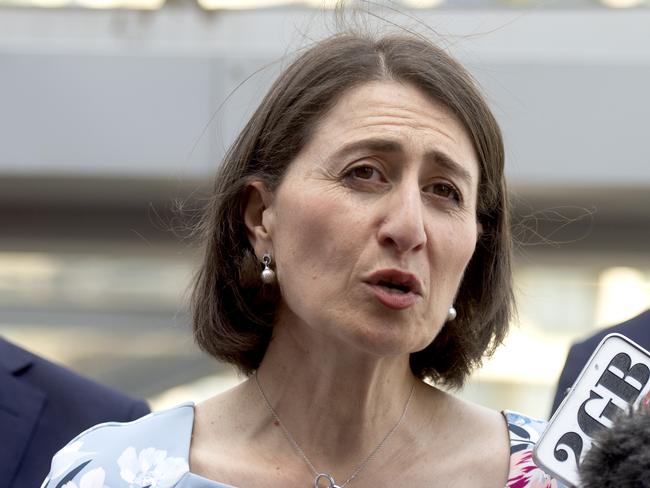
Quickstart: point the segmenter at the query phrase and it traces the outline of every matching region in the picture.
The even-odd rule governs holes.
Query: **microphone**
[[[591,448],[586,454],[579,467],[580,488],[650,488],[650,407],[645,401],[636,408],[632,408],[616,417],[610,429],[603,429],[594,436]]]
[[[650,393],[650,352],[619,334],[610,334],[604,338],[591,357],[568,394],[549,422],[536,445],[533,454],[533,459],[539,467],[567,486],[585,488],[650,488]]]

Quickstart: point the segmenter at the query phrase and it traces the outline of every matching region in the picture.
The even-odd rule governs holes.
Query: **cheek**
[[[457,239],[449,243],[454,258],[452,261],[456,272],[455,275],[459,283],[465,270],[474,252],[476,245],[477,234],[473,230],[473,228],[469,228],[468,230],[457,237]]]
[[[309,195],[292,195],[291,201],[282,207],[282,211],[276,217],[276,232],[273,240],[279,279],[287,284],[295,282],[298,287],[306,280],[313,281],[319,280],[322,285],[327,285],[326,279],[333,270],[350,267],[352,238],[351,233],[357,226],[351,217],[350,210],[341,198],[323,192],[319,193]]]
[[[473,227],[469,227],[462,235],[458,236],[457,240],[450,244],[456,250],[458,266],[464,269],[467,265],[472,257],[476,247],[477,237],[477,233],[475,232]]]
[[[463,229],[451,226],[444,232],[445,238],[441,241],[441,235],[437,236],[439,245],[435,251],[434,249],[431,261],[433,267],[432,276],[432,285],[436,288],[436,276],[440,282],[443,286],[439,288],[446,291],[446,300],[453,299],[461,282],[466,268],[474,252],[477,235],[473,228],[469,226]]]

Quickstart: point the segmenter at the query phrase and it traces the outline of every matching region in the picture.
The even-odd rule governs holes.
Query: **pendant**
[[[338,485],[336,485],[334,480],[332,476],[326,473],[321,473],[316,476],[314,483],[314,488],[342,488]],[[325,479],[326,485],[321,487],[320,481]]]

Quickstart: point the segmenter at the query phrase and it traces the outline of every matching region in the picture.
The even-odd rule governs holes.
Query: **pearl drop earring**
[[[269,268],[272,261],[272,257],[270,253],[266,252],[263,256],[262,261],[264,268],[261,273],[261,278],[263,283],[268,285],[274,283],[276,279],[276,275],[273,269]]]
[[[448,311],[447,318],[446,316],[446,321],[449,322],[453,321],[457,317],[457,313],[456,309],[452,306],[451,306]]]

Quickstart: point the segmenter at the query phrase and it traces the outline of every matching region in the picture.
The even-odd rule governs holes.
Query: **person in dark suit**
[[[48,473],[53,455],[77,434],[98,423],[109,421],[129,421],[147,414],[150,410],[144,401],[130,398],[107,387],[100,385],[24,350],[0,337],[0,488],[33,488],[39,486]]]
[[[607,334],[614,333],[619,333],[627,337],[646,349],[650,349],[650,309],[640,315],[620,324],[604,329],[584,340],[575,344],[571,347],[558,383],[551,411],[551,416],[555,412],[569,388],[573,385],[582,369],[599,343]]]

